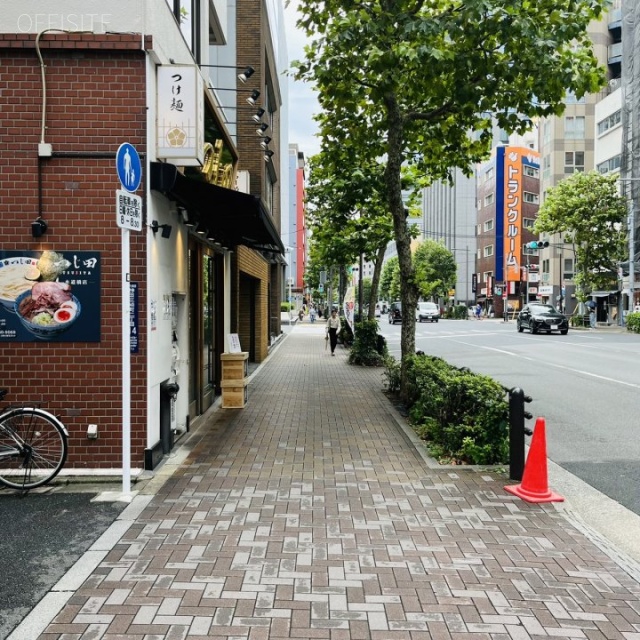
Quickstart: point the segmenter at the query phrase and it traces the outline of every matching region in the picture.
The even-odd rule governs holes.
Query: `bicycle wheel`
[[[29,490],[43,485],[51,481],[59,472],[66,460],[68,450],[66,429],[54,416],[40,409],[34,408],[16,408],[8,411],[0,416],[0,483],[10,488],[21,490]]]

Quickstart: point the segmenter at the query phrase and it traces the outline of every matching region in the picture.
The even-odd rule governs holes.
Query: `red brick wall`
[[[112,468],[121,466],[122,403],[121,398],[121,232],[115,222],[115,190],[119,188],[114,155],[122,141],[132,143],[142,155],[145,151],[146,129],[145,55],[139,35],[46,34],[40,43],[46,66],[46,142],[52,144],[54,157],[42,159],[42,214],[50,229],[38,240],[31,237],[31,223],[38,214],[38,146],[41,134],[42,100],[41,70],[34,46],[34,36],[26,34],[0,35],[0,250],[99,251],[101,259],[101,343],[76,343],[0,342],[0,355],[4,371],[0,384],[10,390],[9,399],[14,403],[42,401],[44,407],[58,415],[70,431],[70,453],[66,467]],[[146,347],[145,234],[131,231],[131,280],[139,283],[140,350],[131,356],[132,467],[142,467],[146,439]],[[85,432],[89,423],[98,424],[99,439],[87,440]],[[60,152],[94,157],[55,157]]]

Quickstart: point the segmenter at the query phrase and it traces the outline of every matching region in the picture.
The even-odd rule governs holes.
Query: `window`
[[[537,194],[532,193],[528,192],[523,192],[523,198],[524,202],[536,204],[540,203],[539,202],[539,195]]]
[[[575,172],[584,172],[584,151],[576,151],[574,152],[565,152],[565,161],[564,174],[571,174]]]
[[[544,178],[549,178],[551,171],[551,159],[550,155],[545,155],[542,160],[543,174]]]
[[[489,245],[484,247],[484,257],[489,257],[493,256],[493,245]]]
[[[488,271],[483,273],[483,280],[484,282],[488,282],[489,278],[492,278],[493,276],[493,271]]]
[[[542,269],[543,273],[549,273],[549,259],[546,259],[542,261]]]
[[[539,169],[528,165],[524,165],[523,170],[524,175],[532,177],[538,179],[539,177]]]
[[[585,116],[565,116],[565,139],[584,139],[585,135]]]
[[[543,145],[547,145],[551,142],[552,130],[552,125],[551,120],[545,120],[543,124]]]
[[[533,229],[535,223],[535,219],[529,218],[523,218],[523,228],[525,229],[529,229],[529,230]]]
[[[494,220],[492,219],[488,220],[484,223],[484,231],[487,232],[493,230],[494,226]]]
[[[563,280],[572,280],[574,275],[574,265],[573,258],[564,258]]]
[[[597,123],[597,131],[598,135],[601,135],[620,124],[622,120],[621,116],[622,114],[621,110],[619,110],[605,118]]]
[[[582,98],[578,99],[574,93],[569,91],[566,93],[565,100],[565,104],[586,104],[586,98],[583,96]]]
[[[621,155],[619,154],[597,165],[597,169],[599,173],[604,174],[614,171],[620,168],[621,164]]]
[[[488,206],[492,204],[494,201],[494,193],[492,192],[488,194],[487,194],[484,199],[484,206]]]

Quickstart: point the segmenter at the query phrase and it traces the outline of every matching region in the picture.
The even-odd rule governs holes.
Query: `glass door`
[[[221,343],[220,331],[222,326],[221,304],[220,300],[221,294],[219,268],[222,263],[212,249],[191,239],[189,250],[189,338],[189,413],[191,420],[205,412],[214,401],[216,390],[219,386],[217,345]]]

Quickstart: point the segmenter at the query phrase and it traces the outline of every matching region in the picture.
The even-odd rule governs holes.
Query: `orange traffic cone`
[[[564,501],[563,497],[551,491],[548,486],[547,471],[546,436],[546,426],[544,418],[538,416],[535,426],[524,470],[521,484],[505,486],[505,490],[519,497],[528,502],[537,503]]]

